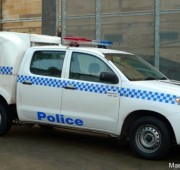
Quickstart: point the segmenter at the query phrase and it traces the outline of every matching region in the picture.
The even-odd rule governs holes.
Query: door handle
[[[22,83],[22,84],[27,85],[32,85],[32,82],[30,81],[25,81],[23,82]]]
[[[68,85],[63,87],[65,89],[73,90],[77,90],[77,88],[75,88],[75,87],[71,85]]]

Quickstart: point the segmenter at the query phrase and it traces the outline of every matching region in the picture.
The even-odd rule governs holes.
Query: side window
[[[70,73],[69,78],[72,79],[88,81],[96,82],[100,82],[99,77],[101,72],[113,72],[103,61],[95,56],[89,54],[81,53],[74,52],[72,55],[70,67]]]
[[[30,68],[31,73],[39,75],[48,76],[57,77],[61,77],[62,68],[65,55],[65,52],[53,51],[36,51],[33,55],[31,63]]]

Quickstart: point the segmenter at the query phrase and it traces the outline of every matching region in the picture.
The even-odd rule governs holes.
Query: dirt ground
[[[17,127],[13,126],[9,133],[3,137],[0,138],[0,170],[132,170],[159,170],[174,169],[169,167],[169,163],[173,163],[180,164],[180,147],[174,147],[171,153],[164,159],[160,161],[152,161],[140,159],[133,155],[128,145],[118,146],[115,140],[106,136],[90,134],[58,129],[48,130],[43,129],[38,126],[32,128],[20,126]]]

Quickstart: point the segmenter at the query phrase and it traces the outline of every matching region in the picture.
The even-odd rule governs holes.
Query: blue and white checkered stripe
[[[117,91],[118,93],[119,87],[110,86],[106,85],[92,83],[78,82],[74,82],[72,81],[67,84],[74,86],[72,87],[74,87],[78,90],[83,91],[95,93],[105,94],[109,91],[113,91],[115,92]]]
[[[22,83],[26,81],[28,81],[32,83],[34,85],[45,86],[58,88],[62,88],[64,84],[62,83],[64,82],[58,79],[48,78],[37,77],[31,76],[23,76],[19,75],[18,78],[17,82]]]
[[[120,88],[115,86],[99,84],[95,83],[89,83],[74,81],[65,80],[49,78],[37,77],[31,76],[27,76],[19,75],[17,80],[19,83],[23,83],[24,81],[28,81],[32,82],[33,85],[46,86],[50,87],[59,88],[66,87],[67,85],[75,88],[80,91],[90,92],[94,93],[107,94],[108,91],[116,92],[122,97],[127,97],[137,99],[147,100],[151,101],[164,103],[169,104],[176,104],[175,99],[178,96],[174,95],[161,93],[149,91],[140,90],[127,88]]]
[[[13,67],[0,66],[0,74],[7,75],[12,75],[13,71]]]
[[[120,96],[123,96],[133,98],[139,99],[152,101],[164,103],[171,104],[176,104],[175,99],[178,97],[175,95],[167,94],[155,92],[149,91],[140,90],[125,88],[121,88],[120,92]]]
[[[109,91],[113,91],[115,92],[119,90],[119,87],[109,86],[105,86],[100,84],[90,83],[79,82],[66,80],[57,79],[49,78],[39,77],[29,76],[19,75],[18,78],[17,82],[21,83],[26,82],[24,81],[30,82],[34,85],[46,86],[51,87],[60,88],[68,86],[72,86],[78,90],[82,91],[98,93],[102,93],[106,94],[108,90]]]

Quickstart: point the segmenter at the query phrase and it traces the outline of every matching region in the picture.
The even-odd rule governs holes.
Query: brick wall
[[[3,19],[10,19],[11,21],[11,22],[3,24],[3,30],[13,31],[18,32],[28,32],[37,33],[41,33],[41,22],[37,21],[25,22],[18,22],[18,19],[21,18],[25,19],[37,17],[41,17],[41,0],[33,0],[29,1],[25,0],[17,0],[19,1],[13,0],[3,0],[2,7],[3,5]]]

